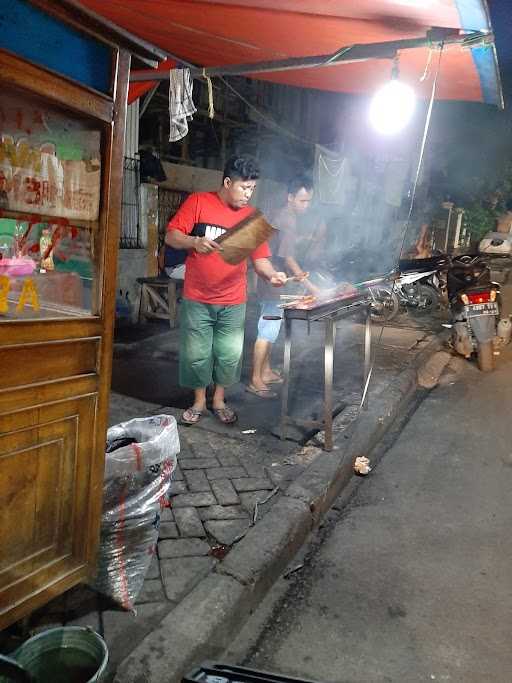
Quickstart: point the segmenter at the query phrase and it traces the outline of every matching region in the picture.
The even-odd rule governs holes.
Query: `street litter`
[[[363,456],[355,458],[354,465],[354,471],[357,475],[364,476],[368,474],[371,470],[370,463],[369,459]]]
[[[284,579],[287,579],[292,575],[298,571],[304,568],[304,563],[300,563],[300,564],[292,568],[286,572],[283,576]]]
[[[241,434],[253,434],[257,433],[257,430],[255,429],[248,429],[246,430],[242,430]]]
[[[258,515],[259,507],[259,506],[264,504],[268,502],[271,498],[277,494],[279,490],[279,486],[276,486],[263,500],[259,501],[256,502],[254,509],[252,525],[256,523]]]
[[[212,546],[208,554],[214,557],[219,560],[222,560],[226,556],[230,549],[230,547],[225,545],[218,545],[216,546]]]
[[[277,494],[279,490],[279,486],[276,486],[264,499],[256,502],[254,508],[251,522],[246,529],[233,539],[229,546],[221,545],[212,547],[209,553],[218,559],[222,559],[232,547],[245,537],[250,529],[255,525],[258,518],[259,506],[268,502],[271,498]]]

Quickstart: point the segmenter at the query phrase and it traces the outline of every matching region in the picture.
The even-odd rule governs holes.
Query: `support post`
[[[289,385],[290,371],[291,349],[292,321],[284,312],[285,332],[284,352],[283,371],[283,378],[284,380],[282,388],[281,405],[281,421],[280,436],[281,440],[286,440],[286,429],[288,414],[288,407]]]
[[[365,334],[364,345],[364,374],[363,381],[362,404],[363,409],[368,410],[368,404],[367,395],[369,382],[369,378],[371,370],[371,353],[372,331],[371,308],[369,305],[366,310]]]
[[[335,333],[336,331],[335,322],[332,318],[328,318],[325,323],[324,374],[324,431],[325,435],[324,446],[326,451],[331,451],[333,447],[333,433],[332,429],[333,421],[333,381],[334,359]]]

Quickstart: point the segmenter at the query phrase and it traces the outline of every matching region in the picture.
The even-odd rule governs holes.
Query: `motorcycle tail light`
[[[496,296],[495,295],[493,300],[491,291],[483,291],[485,292],[474,293],[470,293],[466,295],[469,303],[472,304],[478,304],[487,303],[495,300]]]

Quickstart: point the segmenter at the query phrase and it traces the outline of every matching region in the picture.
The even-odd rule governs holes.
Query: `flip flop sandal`
[[[203,415],[203,411],[198,410],[192,407],[184,411],[181,417],[180,422],[182,424],[188,425],[192,425],[197,424]]]
[[[213,413],[216,418],[222,423],[228,425],[237,422],[238,418],[237,414],[230,408],[226,407],[226,408],[217,409],[213,409]]]
[[[284,378],[280,376],[275,379],[265,381],[265,384],[283,384],[284,382]]]
[[[278,394],[269,389],[259,390],[249,385],[246,388],[246,392],[250,393],[263,399],[272,399],[277,398]]]

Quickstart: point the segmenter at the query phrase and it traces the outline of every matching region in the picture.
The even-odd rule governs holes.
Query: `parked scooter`
[[[376,321],[386,322],[392,320],[398,313],[401,307],[407,308],[412,314],[423,315],[431,313],[438,309],[446,289],[446,278],[445,274],[450,265],[450,259],[445,255],[439,254],[430,258],[422,259],[400,260],[399,265],[400,271],[394,278],[392,283],[380,286],[378,291],[373,291],[375,304],[372,308],[372,316]]]
[[[399,260],[400,276],[395,283],[395,289],[402,305],[406,306],[411,313],[421,315],[431,313],[438,309],[442,298],[446,280],[445,274],[450,266],[449,256],[439,253],[429,258],[404,260]]]
[[[464,255],[454,258],[447,277],[448,294],[452,318],[452,344],[455,351],[467,358],[476,353],[479,369],[484,372],[494,370],[494,343],[497,336],[500,315],[499,304],[500,289],[497,283],[491,282],[490,269],[488,265],[480,256]]]

